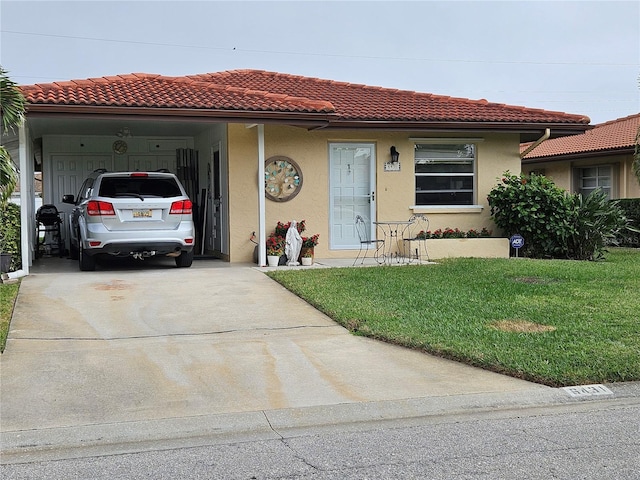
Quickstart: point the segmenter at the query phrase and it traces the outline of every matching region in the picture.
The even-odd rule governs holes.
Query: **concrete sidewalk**
[[[276,424],[281,420],[293,427],[337,423],[352,419],[381,419],[388,416],[418,416],[431,410],[444,410],[466,401],[512,394],[522,398],[557,397],[557,390],[365,338],[356,337],[249,265],[238,266],[218,261],[196,261],[191,269],[175,269],[172,262],[146,263],[143,268],[127,264],[91,272],[78,272],[75,262],[59,258],[58,267],[43,265],[22,281],[6,349],[1,358],[0,414],[4,462],[21,461],[50,450],[76,452],[81,447],[135,449],[160,440],[198,438],[215,434],[270,429],[268,418]]]

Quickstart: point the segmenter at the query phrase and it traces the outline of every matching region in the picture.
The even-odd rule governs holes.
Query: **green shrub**
[[[597,191],[584,198],[581,194],[571,195],[543,176],[534,174],[528,175],[512,175],[507,172],[500,183],[490,193],[488,197],[491,213],[497,226],[508,236],[518,233],[523,236],[525,243],[523,250],[524,255],[536,258],[565,258],[583,260],[596,260],[601,258],[607,245],[616,244],[616,239],[620,232],[628,231],[628,221],[617,202],[610,202],[602,191]]]
[[[624,214],[629,221],[629,225],[636,230],[640,230],[640,198],[630,198],[617,200],[618,205],[624,213]],[[620,246],[640,248],[640,231],[636,231],[625,229],[618,234],[616,241]]]
[[[586,197],[576,194],[571,196],[573,204],[572,223],[567,242],[567,256],[572,259],[583,260],[597,260],[602,258],[607,245],[615,244],[617,235],[627,226],[628,222],[617,202],[610,202],[602,191],[597,190]]]
[[[518,233],[524,238],[525,242],[522,252],[525,256],[540,258],[561,258],[566,256],[567,248],[567,238],[570,231],[573,205],[569,195],[544,176],[534,174],[517,176],[506,172],[499,183],[488,195],[491,214],[497,226],[508,236]]]
[[[14,271],[21,268],[21,245],[20,222],[20,207],[12,203],[8,203],[4,206],[0,206],[0,252],[12,254],[12,259],[10,271]]]

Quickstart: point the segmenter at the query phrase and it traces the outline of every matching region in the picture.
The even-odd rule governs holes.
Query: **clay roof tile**
[[[110,106],[160,108],[227,110],[247,110],[271,112],[300,112],[330,114],[339,121],[411,122],[470,122],[588,124],[590,119],[585,116],[493,103],[484,99],[476,100],[394,89],[259,70],[244,69],[179,77],[167,77],[156,74],[137,73],[21,87],[29,104]]]
[[[582,134],[547,140],[541,144],[525,156],[525,160],[572,155],[581,153],[613,151],[622,149],[629,150],[634,148],[640,127],[640,113],[599,124]]]

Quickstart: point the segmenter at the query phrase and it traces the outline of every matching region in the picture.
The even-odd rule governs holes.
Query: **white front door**
[[[62,235],[68,249],[69,215],[73,209],[73,205],[61,203],[63,195],[68,194],[77,195],[81,186],[88,175],[96,169],[101,168],[113,171],[113,155],[101,155],[97,154],[91,155],[59,154],[51,154],[51,162],[43,167],[48,169],[43,172],[43,183],[44,193],[43,203],[56,205],[61,215],[62,221]]]
[[[375,218],[375,145],[367,143],[332,143],[329,148],[330,168],[330,249],[354,249],[360,247],[360,241],[355,228],[355,215],[361,215],[369,225],[371,229],[370,238],[375,238],[375,232],[372,228],[372,222]]]

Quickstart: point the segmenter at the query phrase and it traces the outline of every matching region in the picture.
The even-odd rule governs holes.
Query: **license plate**
[[[152,216],[152,211],[148,209],[144,210],[133,210],[133,218],[151,218]]]

